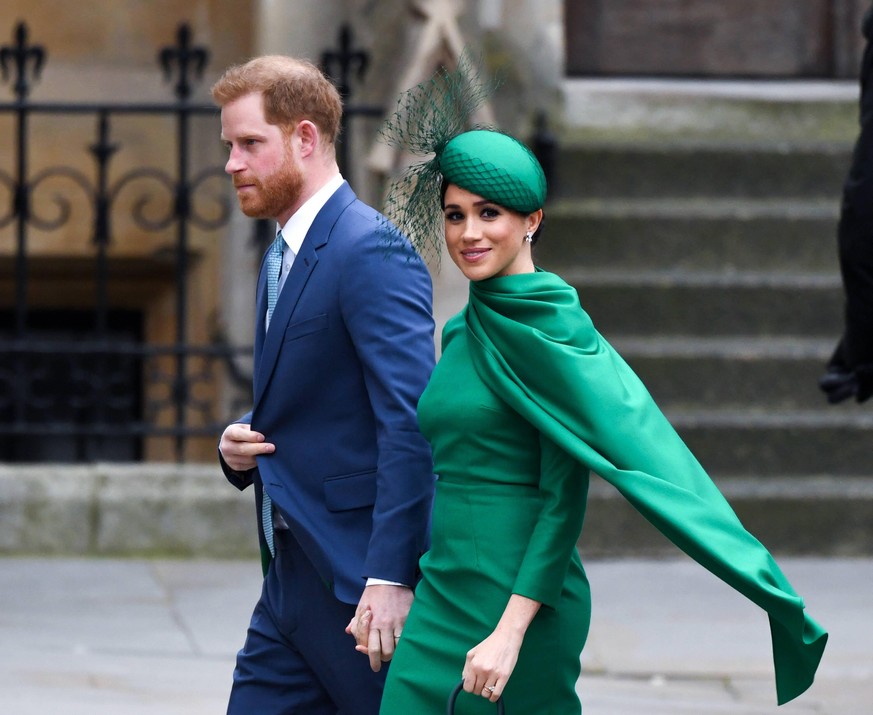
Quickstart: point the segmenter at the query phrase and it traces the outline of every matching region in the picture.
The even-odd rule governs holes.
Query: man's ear
[[[319,142],[319,132],[317,127],[312,121],[304,119],[298,122],[295,132],[300,143],[300,148],[301,156],[304,157],[311,155],[317,149]]]

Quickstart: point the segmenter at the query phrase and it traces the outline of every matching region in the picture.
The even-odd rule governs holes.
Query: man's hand
[[[261,454],[269,454],[275,452],[275,445],[265,441],[265,435],[252,430],[248,424],[240,423],[235,423],[228,426],[222,435],[219,445],[219,450],[226,464],[232,469],[239,472],[244,472],[257,467],[255,456]]]
[[[346,628],[346,632],[354,635],[357,643],[356,650],[369,656],[371,668],[375,673],[380,670],[382,662],[387,662],[392,659],[397,641],[401,636],[414,596],[412,589],[404,586],[384,585],[372,585],[365,588],[354,617]]]

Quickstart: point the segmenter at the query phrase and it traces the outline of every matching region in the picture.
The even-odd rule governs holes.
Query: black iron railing
[[[179,26],[175,45],[159,50],[158,62],[168,82],[174,81],[175,101],[164,103],[51,103],[30,101],[30,92],[46,63],[46,49],[31,43],[24,23],[14,29],[13,44],[0,48],[2,80],[11,84],[15,100],[0,104],[0,119],[13,122],[13,158],[6,167],[0,165],[0,239],[4,230],[14,238],[5,249],[0,241],[0,461],[90,461],[102,459],[136,460],[146,455],[145,441],[153,437],[169,439],[173,459],[185,460],[188,441],[195,437],[215,438],[240,408],[221,399],[222,384],[250,385],[237,360],[250,354],[251,346],[230,346],[216,334],[206,341],[193,339],[189,304],[193,232],[209,234],[227,225],[232,210],[223,167],[208,164],[216,158],[192,151],[192,134],[200,122],[217,137],[218,110],[189,100],[210,56],[207,49],[194,45],[188,25]],[[82,157],[36,170],[31,166],[33,121],[48,116],[94,118],[93,142],[86,147],[91,170],[81,169]],[[142,313],[113,298],[132,274],[161,273],[174,285],[173,340],[160,342],[146,340]],[[173,125],[173,167],[145,166],[113,170],[125,145],[112,134],[123,117],[147,117]],[[90,297],[71,306],[61,288],[75,263],[62,250],[35,252],[32,235],[70,229],[76,202],[89,206],[88,245],[85,270],[79,255],[75,275]],[[347,100],[353,73],[359,78],[366,69],[366,54],[352,49],[350,31],[341,29],[339,50],[324,52],[323,61]],[[124,243],[116,226],[122,217],[139,234],[160,233],[173,248],[158,255],[131,257],[110,249]],[[356,115],[379,116],[378,107],[346,107],[346,122]],[[49,192],[48,185],[67,185],[76,197]],[[348,141],[342,141],[339,160],[345,169],[349,161]],[[263,241],[263,224],[253,223],[253,240]],[[34,296],[34,274],[38,270],[39,296]],[[1,194],[10,197],[4,212]]]

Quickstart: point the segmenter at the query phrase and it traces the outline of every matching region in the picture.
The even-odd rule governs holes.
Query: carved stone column
[[[338,24],[349,19],[347,0],[318,0],[318,2],[290,2],[286,0],[260,0],[257,5],[255,54],[284,54],[305,58],[318,63],[322,51],[335,42]]]

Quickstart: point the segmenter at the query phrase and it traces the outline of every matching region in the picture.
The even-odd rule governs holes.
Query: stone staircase
[[[661,121],[655,127],[615,122],[603,126],[571,127],[562,138],[543,242],[537,246],[539,264],[558,272],[574,285],[596,326],[636,370],[674,426],[721,488],[745,524],[776,553],[873,554],[873,406],[848,403],[830,407],[815,384],[841,330],[842,292],[836,257],[835,234],[840,192],[854,138],[857,98],[849,91],[842,99],[791,100],[791,112],[769,96],[737,99],[732,107],[723,96],[710,103],[698,94],[687,100],[680,116],[706,131],[688,132],[680,124],[672,134]],[[673,548],[608,486],[596,479],[581,547],[588,554],[670,553]],[[635,94],[626,99],[637,118],[647,99]],[[718,127],[721,115],[732,117],[732,127]],[[620,97],[610,97],[614,111],[621,113]],[[809,118],[827,115],[826,129]],[[739,129],[733,125],[741,114],[746,117]]]

